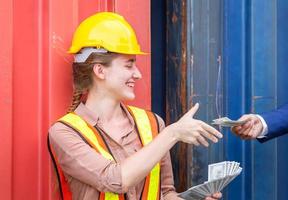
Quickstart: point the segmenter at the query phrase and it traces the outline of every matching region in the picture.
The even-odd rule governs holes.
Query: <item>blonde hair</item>
[[[91,53],[84,63],[73,63],[72,68],[73,66],[73,91],[72,102],[68,110],[68,112],[73,112],[80,103],[85,100],[85,93],[88,93],[93,84],[93,68],[96,63],[100,64],[104,66],[108,67],[112,64],[110,63],[119,55],[116,53],[109,52],[107,53]]]

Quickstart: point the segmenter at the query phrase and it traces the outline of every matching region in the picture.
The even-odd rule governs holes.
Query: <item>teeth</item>
[[[132,87],[134,87],[134,83],[127,83],[127,86]]]

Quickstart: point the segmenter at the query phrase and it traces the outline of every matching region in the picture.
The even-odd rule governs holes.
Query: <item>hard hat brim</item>
[[[132,51],[128,52],[130,51],[126,52],[128,51],[122,52],[121,51],[115,52],[111,51],[108,49],[107,48],[108,52],[118,53],[120,54],[135,55],[148,55],[151,53],[139,51]],[[80,52],[81,49],[71,48],[70,48],[67,53],[74,54],[78,54],[76,53]],[[92,46],[90,47],[95,47],[93,46]]]

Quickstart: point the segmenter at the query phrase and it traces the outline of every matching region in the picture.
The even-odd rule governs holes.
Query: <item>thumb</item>
[[[184,115],[186,115],[193,118],[197,111],[198,111],[199,107],[199,103],[197,103]]]

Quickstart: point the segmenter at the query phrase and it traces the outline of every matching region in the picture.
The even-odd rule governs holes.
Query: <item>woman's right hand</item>
[[[193,118],[199,107],[199,103],[196,103],[189,111],[176,122],[166,127],[171,133],[176,140],[195,145],[197,146],[202,145],[208,147],[209,145],[208,141],[207,143],[207,138],[215,143],[219,142],[218,141],[218,138],[222,138],[223,136],[221,133],[211,126],[200,120],[195,119]]]

